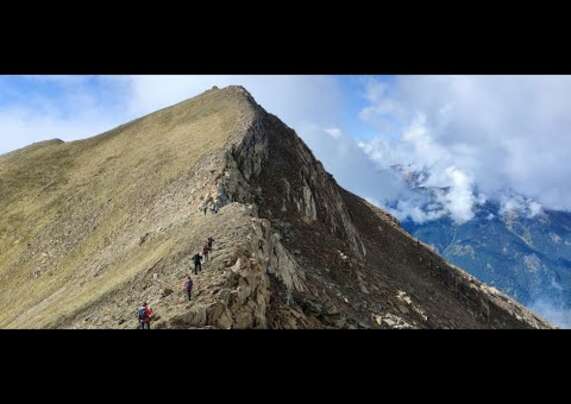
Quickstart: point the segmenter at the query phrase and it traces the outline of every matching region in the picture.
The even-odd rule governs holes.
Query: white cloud
[[[440,200],[450,213],[451,217],[459,224],[469,221],[474,215],[473,208],[475,204],[475,198],[472,189],[473,180],[454,166],[446,167],[445,173],[448,178],[448,183],[451,184],[450,191],[444,194]]]
[[[432,177],[446,178],[446,170],[453,167],[469,179],[470,184],[495,199],[507,188],[535,199],[537,205],[528,205],[528,215],[541,213],[540,207],[571,210],[571,189],[567,185],[571,172],[566,155],[571,148],[571,76],[404,76],[396,78],[391,85],[369,83],[365,94],[370,104],[361,111],[361,118],[378,129],[379,136],[368,141],[364,150],[373,158],[402,163],[414,162],[430,170]],[[458,188],[457,196],[463,201],[455,205],[457,215],[468,218],[469,197],[466,191],[467,181],[448,175],[449,186]]]
[[[420,200],[401,201],[399,205],[402,212],[395,212],[397,217],[404,218],[409,217],[416,222],[422,222],[437,219],[447,214],[458,224],[466,222],[474,216],[474,207],[478,202],[478,196],[473,191],[474,182],[473,177],[455,165],[454,154],[433,139],[424,114],[420,113],[415,115],[408,126],[404,128],[398,140],[386,140],[380,136],[369,141],[362,141],[358,144],[366,154],[382,168],[386,169],[394,165],[410,166],[414,169],[427,170],[429,175],[425,176],[421,185],[429,187],[444,188],[448,190],[436,193],[436,199],[440,204],[443,211],[424,212],[417,204]]]
[[[335,139],[337,139],[342,136],[342,131],[338,128],[330,128],[328,129],[324,129],[325,132],[329,135]]]
[[[513,192],[507,191],[499,197],[500,207],[499,213],[502,215],[514,215],[526,217],[530,219],[535,217],[538,215],[543,213],[542,205],[532,199]]]
[[[422,203],[426,201],[409,197],[399,199],[396,203],[396,207],[390,207],[386,209],[401,222],[407,219],[411,219],[416,223],[421,224],[428,221],[440,219],[445,216],[448,212],[439,205],[437,205],[431,209],[427,207]]]
[[[529,209],[528,218],[532,218],[542,213],[543,211],[542,205],[535,201],[530,201],[528,205],[528,211]]]

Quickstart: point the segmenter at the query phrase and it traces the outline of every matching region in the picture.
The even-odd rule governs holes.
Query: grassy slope
[[[129,249],[119,253],[101,275],[85,283],[91,257],[97,256],[124,232],[137,228],[137,213],[142,212],[145,205],[152,204],[164,189],[177,178],[192,171],[192,167],[202,156],[222,147],[236,128],[239,117],[247,115],[250,107],[243,98],[215,89],[195,98],[157,112],[90,139],[67,143],[51,142],[35,145],[0,157],[0,308],[0,327],[47,327],[65,315],[69,315],[130,279],[170,248],[173,241],[166,238],[152,249],[137,250]]]

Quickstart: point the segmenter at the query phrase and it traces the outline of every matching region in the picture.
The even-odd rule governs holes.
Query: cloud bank
[[[542,208],[569,210],[571,206],[571,189],[566,185],[571,174],[571,164],[567,163],[566,156],[571,148],[571,76],[402,76],[389,84],[376,80],[368,80],[364,94],[369,104],[360,111],[360,118],[376,128],[378,135],[360,143],[361,148],[382,168],[389,165],[411,163],[429,172],[430,176],[426,185],[449,187],[448,200],[442,200],[449,214],[458,222],[470,220],[479,199],[487,197],[501,199],[507,190],[525,195],[526,199],[503,200],[505,209],[523,209],[528,216],[538,214]]]

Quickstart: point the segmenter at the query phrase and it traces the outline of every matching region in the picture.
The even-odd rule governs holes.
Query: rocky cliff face
[[[294,131],[259,106],[243,87],[230,87],[209,91],[193,99],[148,116],[94,138],[69,144],[51,143],[0,158],[0,172],[10,188],[0,199],[3,210],[27,224],[8,236],[9,220],[0,221],[1,230],[0,275],[11,290],[0,295],[0,304],[8,309],[0,317],[1,327],[135,328],[135,307],[147,299],[157,312],[156,328],[544,328],[550,325],[502,294],[452,266],[404,231],[393,217],[339,187]],[[211,235],[216,241],[202,272],[194,276],[195,291],[191,302],[187,302],[181,287],[191,268],[190,259]],[[52,168],[40,171],[35,181],[24,181],[24,172],[34,160]],[[43,210],[44,222],[31,226]],[[202,208],[218,207],[215,213]]]

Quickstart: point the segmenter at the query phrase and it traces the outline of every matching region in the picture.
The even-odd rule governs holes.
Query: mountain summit
[[[232,86],[213,90],[128,123],[93,138],[67,143],[56,140],[35,144],[0,157],[0,285],[0,328],[136,328],[136,308],[146,300],[156,312],[155,328],[547,328],[551,326],[508,297],[448,263],[403,230],[393,217],[339,186],[294,131],[260,107],[244,87]],[[182,287],[192,268],[192,257],[201,250],[208,236],[214,238],[213,249],[194,281],[193,299],[189,302]]]

